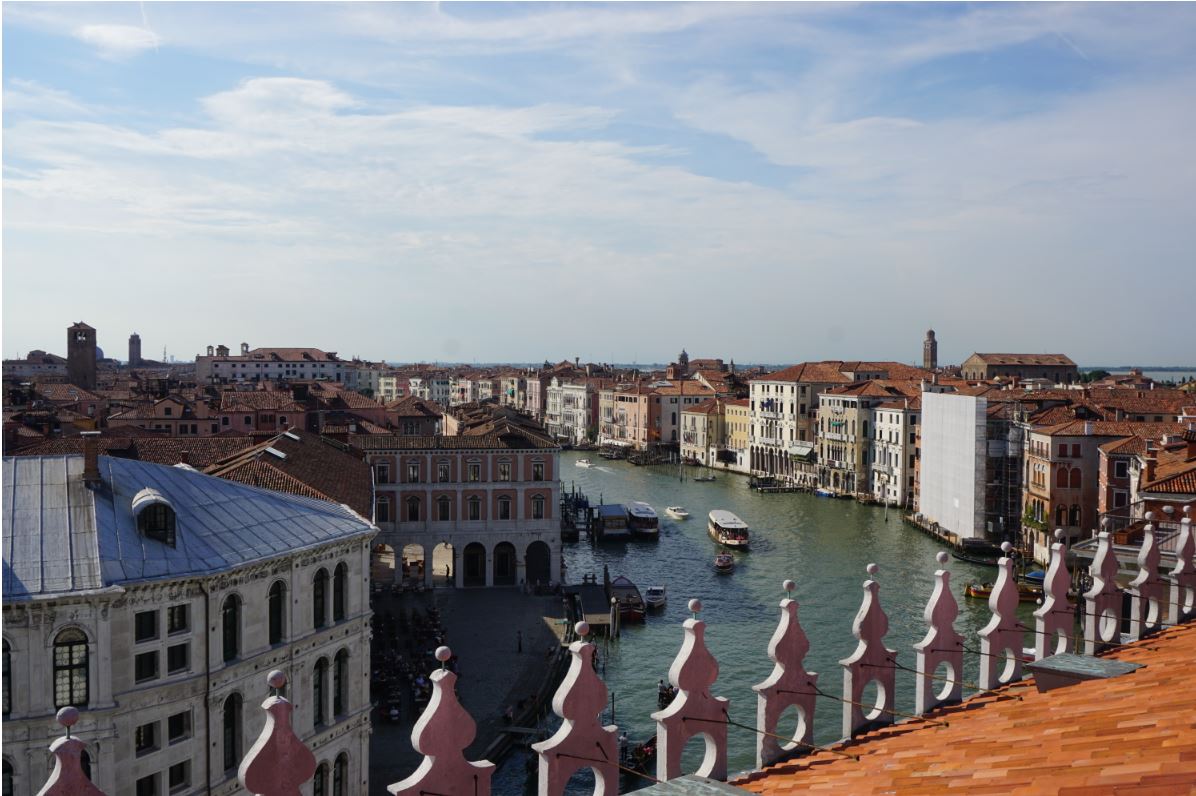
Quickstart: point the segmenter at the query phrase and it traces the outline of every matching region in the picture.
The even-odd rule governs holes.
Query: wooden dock
[[[608,633],[610,628],[611,607],[603,584],[595,583],[582,583],[566,587],[566,594],[574,596],[579,606],[578,610],[581,618],[589,624],[592,632],[597,633]]]

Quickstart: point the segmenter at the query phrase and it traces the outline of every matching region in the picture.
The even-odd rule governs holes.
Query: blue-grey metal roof
[[[79,456],[7,457],[3,459],[3,599],[16,600],[143,581],[212,574],[350,537],[375,533],[375,527],[347,507],[320,500],[269,491],[201,474],[191,469],[99,456],[100,485],[90,489],[82,481],[83,459]],[[175,547],[138,534],[132,508],[133,498],[148,487],[158,491],[176,511]]]

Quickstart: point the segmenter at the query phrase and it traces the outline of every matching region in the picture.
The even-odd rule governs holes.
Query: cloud
[[[155,33],[142,27],[114,24],[88,24],[75,29],[73,33],[76,38],[96,48],[101,57],[110,60],[125,60],[136,56],[149,49],[157,49],[160,43],[159,38]]]

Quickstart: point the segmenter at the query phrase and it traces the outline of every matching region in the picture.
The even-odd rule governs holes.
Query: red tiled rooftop
[[[815,793],[851,794],[1052,794],[1074,796],[1104,794],[1196,794],[1196,690],[1190,686],[1192,665],[1196,658],[1196,623],[1187,623],[1124,649],[1111,657],[1145,665],[1131,674],[1038,693],[1030,679],[930,715],[942,725],[916,719],[866,734],[835,748],[860,757],[856,761],[826,751],[757,771],[731,784],[767,796]]]

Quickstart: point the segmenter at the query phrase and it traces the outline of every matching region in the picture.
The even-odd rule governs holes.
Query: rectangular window
[[[135,656],[135,682],[141,682],[157,678],[158,674],[158,651],[152,651],[139,654]]]
[[[407,479],[408,483],[416,483],[420,482],[420,469],[418,463],[409,463],[407,466]]]
[[[390,476],[389,465],[386,463],[380,463],[376,465],[376,483],[382,484],[386,484],[390,483]]]
[[[173,634],[187,631],[189,626],[188,615],[188,604],[179,604],[181,605],[170,606],[167,610],[167,630],[168,634]]]
[[[480,481],[480,464],[474,463],[468,464],[468,481],[472,482],[476,482]]]
[[[498,519],[503,520],[511,520],[511,502],[507,499],[500,499],[498,503],[499,515]]]
[[[447,483],[450,479],[450,465],[446,462],[438,464],[438,481],[442,483]]]
[[[157,735],[157,729],[158,725],[156,721],[138,726],[135,731],[134,739],[135,755],[140,756],[154,751],[158,748]]]
[[[156,639],[158,637],[157,620],[157,610],[152,611],[139,612],[134,615],[134,632],[135,642],[142,642]]]
[[[177,673],[189,669],[189,643],[182,643],[167,648],[167,670],[168,674]]]
[[[535,462],[532,466],[532,481],[544,481],[544,464],[541,462]]]
[[[1125,461],[1116,461],[1114,464],[1114,473],[1116,478],[1123,479],[1128,477],[1128,463]]]
[[[507,482],[511,481],[511,467],[510,463],[502,462],[498,464],[498,481]]]
[[[376,508],[375,513],[377,522],[390,522],[390,500],[384,497],[379,497],[376,503]]]
[[[1116,491],[1114,494],[1114,507],[1118,508],[1126,506],[1128,503],[1128,494],[1122,491]]]
[[[187,710],[176,714],[171,715],[168,719],[168,743],[174,743],[190,737],[190,714]]]
[[[168,786],[171,793],[186,788],[189,784],[189,761],[182,761],[168,768]]]
[[[475,498],[468,501],[468,516],[469,520],[474,521],[480,520],[480,500]]]
[[[135,796],[157,796],[158,784],[158,774],[156,773],[137,780],[135,787]]]

